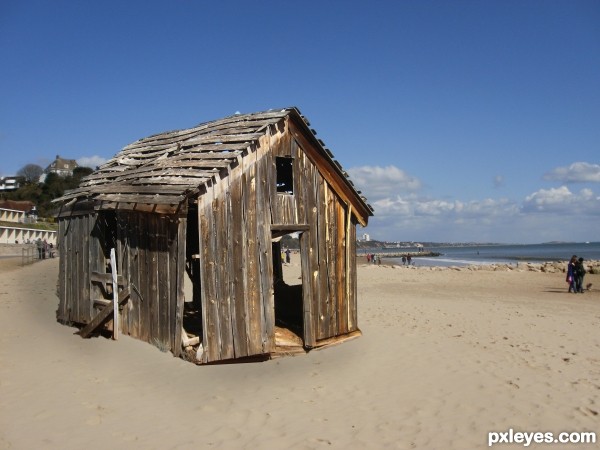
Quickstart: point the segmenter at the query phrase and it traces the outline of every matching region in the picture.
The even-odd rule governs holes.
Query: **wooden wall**
[[[120,332],[151,343],[164,350],[170,350],[177,355],[181,352],[181,331],[183,311],[183,276],[185,268],[185,218],[129,211],[103,211],[96,213],[71,217],[59,220],[59,235],[61,250],[59,278],[59,307],[57,313],[58,320],[64,323],[88,324],[102,306],[93,300],[111,298],[111,288],[104,283],[95,280],[94,273],[110,273],[111,269],[108,263],[111,248],[116,248],[117,271],[123,278],[121,289],[128,285],[130,289],[130,298],[120,312]],[[112,321],[107,326],[112,330]]]
[[[58,245],[60,252],[58,291],[59,295],[59,306],[57,312],[57,320],[63,323],[88,323],[91,316],[89,259],[90,253],[89,243],[91,230],[95,221],[95,217],[89,215],[71,216],[68,220],[59,220]]]
[[[356,221],[347,205],[336,193],[315,164],[289,132],[286,121],[272,128],[227,176],[208,188],[207,193],[199,198],[199,221],[202,298],[204,326],[204,362],[272,352],[274,348],[274,317],[272,237],[271,229],[301,230],[301,248],[304,306],[304,339],[307,346],[318,346],[318,341],[357,330],[355,251]],[[294,194],[281,194],[276,191],[276,160],[278,156],[293,158]]]

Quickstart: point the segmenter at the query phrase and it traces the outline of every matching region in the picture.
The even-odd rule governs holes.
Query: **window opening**
[[[287,194],[293,194],[293,158],[285,157],[276,157],[276,174],[277,192]]]

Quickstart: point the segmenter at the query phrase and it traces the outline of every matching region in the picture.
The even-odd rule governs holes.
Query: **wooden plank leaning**
[[[117,271],[115,250],[113,247],[110,252],[110,259],[112,278],[113,307],[113,339],[116,340],[118,339],[119,329],[119,318],[118,311],[119,313],[118,296],[118,290]]]

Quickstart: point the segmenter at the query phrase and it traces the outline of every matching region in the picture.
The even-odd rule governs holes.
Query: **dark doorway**
[[[197,342],[202,342],[202,321],[200,267],[199,252],[199,244],[198,211],[196,203],[191,203],[188,210],[187,218],[186,241],[186,253],[184,283],[184,294],[185,298],[184,307],[183,328],[189,339],[190,338],[198,337]]]
[[[276,342],[278,346],[304,346],[303,334],[304,330],[303,322],[304,318],[303,307],[303,280],[299,239],[299,232],[284,234],[273,232],[272,241],[273,267],[273,279],[276,333]]]

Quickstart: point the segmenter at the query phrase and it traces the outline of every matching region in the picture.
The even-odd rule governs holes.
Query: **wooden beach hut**
[[[58,199],[59,246],[60,253],[58,322],[78,326],[83,337],[102,331],[128,335],[153,344],[161,349],[206,363],[258,356],[267,357],[297,349],[305,351],[341,341],[361,334],[357,324],[356,225],[366,226],[373,210],[296,107],[249,114],[238,114],[187,129],[154,135],[132,143],[82,181],[79,187]],[[284,283],[280,239],[289,233],[299,237],[301,276],[296,286]]]

